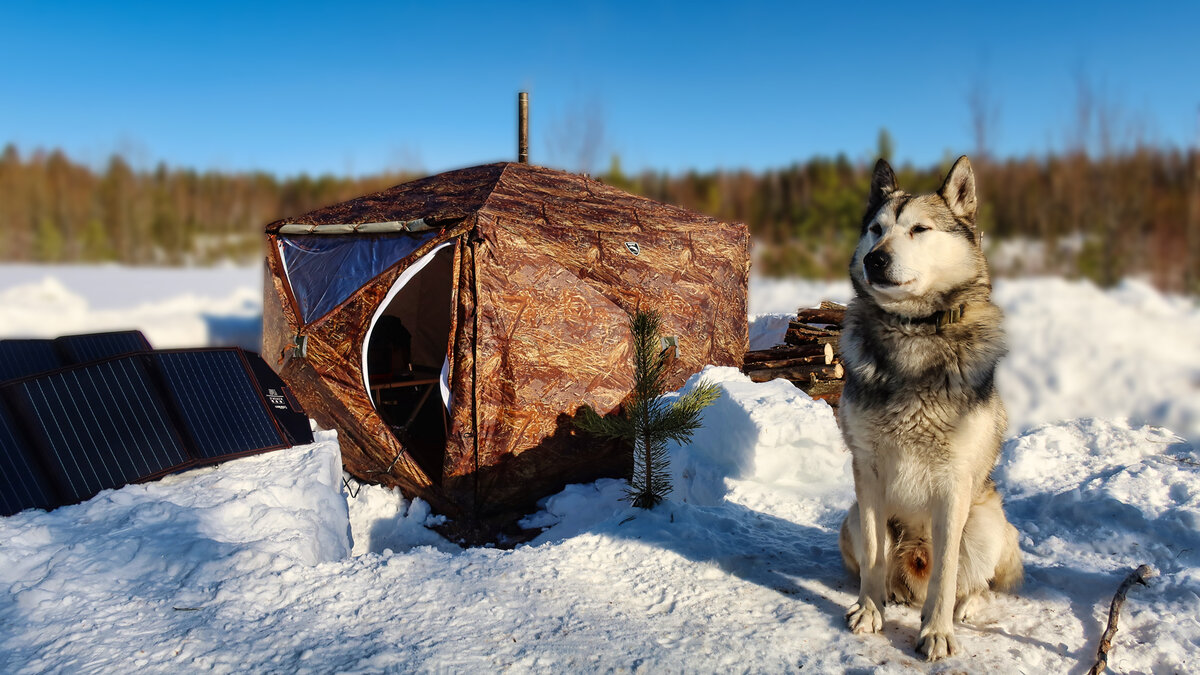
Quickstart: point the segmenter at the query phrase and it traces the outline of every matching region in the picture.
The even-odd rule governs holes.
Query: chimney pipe
[[[528,163],[528,92],[519,92],[519,99],[518,143],[518,163]]]

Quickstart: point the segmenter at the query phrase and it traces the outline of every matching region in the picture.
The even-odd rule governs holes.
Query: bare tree
[[[561,117],[552,123],[546,145],[549,162],[570,170],[586,173],[596,172],[599,168],[599,162],[610,153],[605,131],[605,117],[602,104],[596,98],[585,102],[574,102],[565,109]]]
[[[974,143],[974,153],[979,160],[989,160],[992,156],[993,144],[997,136],[997,129],[1001,109],[999,101],[994,97],[984,76],[981,74],[976,76],[967,95],[967,102],[970,119],[970,125]]]

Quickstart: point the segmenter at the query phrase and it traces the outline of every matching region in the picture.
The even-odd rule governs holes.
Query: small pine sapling
[[[630,328],[634,338],[634,389],[620,416],[603,418],[590,407],[584,407],[575,424],[586,432],[620,441],[632,447],[634,468],[626,493],[634,506],[649,509],[659,504],[672,488],[669,481],[667,442],[672,440],[685,445],[700,426],[702,410],[716,400],[721,393],[716,385],[703,381],[671,403],[664,400],[667,353],[660,346],[661,317],[655,312],[640,310],[630,318]]]

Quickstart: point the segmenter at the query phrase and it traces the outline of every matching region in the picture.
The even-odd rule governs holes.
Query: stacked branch
[[[830,302],[822,302],[819,308],[799,309],[796,319],[790,322],[785,338],[785,343],[772,348],[747,352],[742,370],[755,382],[763,382],[779,378],[786,379],[815,399],[825,400],[832,406],[838,406],[844,382],[844,370],[838,355],[839,340],[846,307]]]

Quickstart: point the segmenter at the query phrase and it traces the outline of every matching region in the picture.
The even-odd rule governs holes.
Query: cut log
[[[824,397],[835,393],[840,397],[845,382],[841,380],[815,381],[798,381],[793,383],[811,397]]]
[[[773,360],[746,364],[743,368],[744,373],[753,370],[777,370],[808,365],[817,366],[829,366],[833,364],[832,347],[829,354],[821,353],[812,356]],[[828,347],[828,345],[814,345],[821,348]]]
[[[845,316],[845,309],[836,309],[808,308],[799,310],[797,317],[798,321],[810,324],[840,325],[844,320]]]
[[[796,332],[811,334],[815,336],[819,336],[838,333],[840,331],[832,330],[832,331],[797,320],[793,320],[789,322],[789,331],[798,331]]]
[[[820,302],[819,309],[829,309],[838,310],[844,312],[848,306],[827,300]]]
[[[817,394],[809,393],[810,398],[814,400],[822,400],[829,404],[832,407],[837,408],[840,402],[842,391],[840,390]]]
[[[745,372],[754,382],[764,382],[772,379],[783,378],[795,381],[802,381],[819,382],[823,380],[840,380],[843,376],[844,372],[841,364],[826,365],[822,364],[803,364],[794,366],[765,369],[747,368]]]
[[[783,360],[802,359],[808,360],[816,359],[825,364],[832,364],[834,356],[834,350],[830,345],[814,343],[810,344],[781,346],[768,349],[747,352],[743,362],[748,366],[752,364],[771,363]]]
[[[823,345],[826,344],[831,345],[836,354],[839,345],[840,337],[838,333],[806,327],[802,329],[790,327],[785,335],[785,343],[792,345],[819,344]],[[794,324],[794,326],[803,326],[804,324]]]

